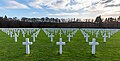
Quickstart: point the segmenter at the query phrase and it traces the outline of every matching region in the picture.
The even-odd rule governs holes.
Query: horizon
[[[20,18],[24,17],[31,18],[40,18],[44,17],[55,18],[79,18],[83,19],[87,18],[91,18],[95,19],[95,18],[100,15],[103,17],[101,18],[110,17],[116,17],[120,16],[120,2],[117,0],[20,0],[22,1],[18,0],[0,0],[1,4],[0,5],[0,14],[1,14],[0,16],[2,16],[6,15],[8,17],[15,17]]]

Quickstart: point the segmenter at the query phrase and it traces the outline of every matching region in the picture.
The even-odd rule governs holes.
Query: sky
[[[19,17],[17,18],[26,17],[35,17],[37,18],[46,17],[63,18],[95,18],[97,16],[101,15],[103,17],[116,17],[120,16],[120,0],[0,0],[0,16],[8,15],[6,16],[11,17]]]

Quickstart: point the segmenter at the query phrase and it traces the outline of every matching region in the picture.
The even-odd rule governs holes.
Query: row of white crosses
[[[38,29],[38,30],[30,36],[33,38],[33,42],[35,42],[36,38],[38,35],[40,31],[40,29]]]
[[[26,42],[23,42],[23,45],[26,45],[26,54],[30,54],[30,49],[29,45],[33,43],[31,42],[29,42],[29,38],[26,38]],[[33,42],[35,42],[35,36],[36,38],[40,30],[39,29],[36,33],[32,33],[34,34],[30,37],[33,37]],[[62,49],[61,51],[62,46],[61,48],[61,43],[62,39],[60,37],[60,43],[56,43],[60,45],[60,55],[61,53]],[[18,36],[14,31],[15,35],[13,35],[14,38],[15,36],[15,42],[17,42],[17,38]],[[23,37],[25,37],[25,32],[22,30]],[[51,34],[50,37],[51,37],[51,41],[53,41],[52,37],[53,37],[55,36]],[[28,36],[29,34],[29,32],[27,31]],[[12,33],[10,34],[12,35]]]
[[[97,40],[94,38],[93,37],[92,42],[89,42],[89,45],[92,45],[92,54],[95,54],[95,49],[96,51],[95,46],[95,45],[99,45],[99,43],[95,41]],[[117,30],[109,32],[108,31],[108,36],[106,34],[106,30],[103,35],[103,32],[101,33],[103,36],[104,40],[105,43],[106,41],[106,37],[107,37],[111,38],[110,37],[112,32],[114,33],[118,31],[119,30]],[[82,33],[86,39],[86,42],[88,42],[88,36],[89,38],[88,34],[86,34],[82,29],[81,31]],[[98,38],[98,34],[99,30],[97,30],[96,34],[96,38]],[[93,36],[93,32],[92,30],[92,34]],[[85,29],[85,31],[86,31],[86,30]]]
[[[34,44],[31,42],[29,42],[29,38],[26,38],[26,42],[23,42],[23,45],[26,45],[26,54],[30,54],[30,49],[29,45]],[[95,46],[100,44],[97,42],[96,41],[95,37],[94,39],[93,37],[92,42],[89,42],[89,45],[92,45],[92,54],[95,54]],[[60,41],[55,43],[58,45],[59,45],[59,53],[62,54],[62,45],[65,45],[65,42],[62,42],[62,38],[60,38]]]
[[[99,43],[94,41],[96,41],[95,37],[94,39],[93,37],[92,42],[89,42],[89,45],[92,45],[92,54],[95,54],[95,45],[98,45]],[[86,42],[88,42],[88,38],[90,37],[87,33],[82,30],[81,31],[82,33],[86,39]],[[93,32],[92,30],[92,34],[93,36]],[[98,36],[98,35],[97,34],[97,36]]]
[[[111,36],[112,35],[118,31],[119,30],[115,30],[107,29],[108,30],[102,29],[82,29],[81,31],[85,38],[86,38],[86,42],[88,42],[88,37],[90,36],[86,33],[91,33],[93,36],[95,33],[96,37],[97,39],[100,31],[103,38],[103,41],[106,42],[107,37],[110,38]],[[108,37],[107,35],[108,33]]]
[[[94,39],[93,37],[92,42],[89,42],[89,45],[92,45],[92,54],[95,54],[95,46],[100,44],[97,42],[96,41],[95,37]],[[86,39],[86,42],[88,42],[89,35],[83,31],[81,30],[82,33]]]
[[[66,35],[66,33],[68,33],[68,30],[70,31],[69,29],[66,29],[64,28],[62,29],[62,28],[60,29],[59,28],[51,29],[51,28],[44,28],[44,29],[42,29],[48,37],[50,37],[50,41],[53,42],[53,39],[57,32],[58,32],[58,29],[60,32],[59,32],[60,37],[62,37],[62,35],[64,33],[64,35]],[[70,42],[70,38],[73,37],[73,35],[75,35],[76,32],[77,32],[78,29],[74,29],[74,32],[72,28],[72,33],[71,33],[71,36],[70,33],[67,36],[68,37],[68,40]],[[54,35],[53,35],[54,32]],[[62,32],[64,32],[62,33]],[[51,31],[52,30],[52,31]]]
[[[53,39],[54,35],[52,33],[48,32],[46,28],[44,29],[43,30],[48,37],[50,37],[50,41],[53,42]]]
[[[31,42],[29,42],[29,38],[26,38],[26,42],[21,43],[24,45],[26,45],[26,54],[30,54],[30,49],[29,45],[34,44]],[[59,52],[61,55],[62,53],[62,45],[65,45],[65,42],[62,42],[62,38],[60,38],[60,42],[56,42],[56,44],[60,46],[59,49],[60,47]]]
[[[89,42],[89,45],[92,45],[92,54],[95,54],[95,46],[100,44],[97,42],[96,41],[95,37],[94,39],[93,37],[92,42]],[[89,35],[87,34],[86,33],[84,37],[86,38],[86,42],[88,42],[88,39]]]
[[[33,42],[29,42],[29,38],[26,38],[26,42],[23,42],[24,45],[26,45],[26,54],[30,54],[30,50],[29,45],[33,44],[31,43]],[[92,54],[95,54],[95,45],[99,45],[99,43],[95,41],[97,40],[94,38],[93,37],[92,42],[89,42],[89,45],[92,45]],[[60,54],[62,54],[62,45],[65,45],[65,42],[62,42],[62,38],[60,38],[60,42],[56,42],[57,45],[60,45],[60,49],[59,50]],[[35,42],[36,33],[37,34],[40,32],[38,31],[35,33],[33,33],[32,37],[34,37],[33,40]],[[82,31],[83,34],[85,34],[86,40],[87,43],[88,41],[88,37],[89,37],[87,33],[86,35],[86,33]],[[49,35],[51,38],[51,43],[53,40],[54,34],[53,36],[51,32],[51,35]],[[68,37],[68,41],[70,42],[70,37],[73,37],[71,36],[70,35],[70,34],[66,37]],[[15,39],[16,40],[18,36],[17,35],[14,31],[15,35],[14,34]],[[72,35],[74,35],[77,31],[76,29],[73,33],[72,31]],[[104,37],[106,37],[106,33],[105,32]],[[15,31],[16,31],[16,30],[15,29]],[[61,32],[61,31],[60,30],[60,32]],[[117,32],[117,31],[116,30],[116,32]],[[75,32],[75,33],[74,34],[74,32]]]
[[[32,29],[33,28],[26,28],[28,29],[24,28],[5,28],[1,30],[4,30],[2,31],[8,34],[8,36],[9,34],[11,38],[14,37],[14,41],[17,42],[18,40],[17,39],[19,36],[20,32],[22,32],[24,38],[25,36],[26,32],[28,35],[32,33],[34,34],[33,32],[36,30],[37,30],[36,33],[35,32],[36,36],[39,34],[40,29],[36,28]],[[33,38],[34,43],[35,42],[35,38]]]
[[[65,42],[62,42],[62,38],[60,38],[60,41],[61,42],[56,42],[57,45],[60,45],[59,52],[61,55],[62,53],[62,45],[65,45]],[[52,38],[51,39],[51,42],[53,42],[53,38],[54,36],[51,32],[51,35],[50,33],[48,32],[44,29],[43,31],[47,34],[50,34],[48,37]],[[70,32],[68,36],[67,34],[68,40],[70,43],[70,38],[74,36],[71,36],[70,34]],[[60,37],[61,37],[62,34],[61,29],[59,35],[60,33]],[[75,34],[77,31],[74,32],[74,33]]]
[[[34,44],[31,42],[29,42],[29,38],[26,38],[26,42],[23,42],[23,45],[26,45],[26,54],[30,54],[30,49],[29,45]],[[39,30],[35,33],[32,33],[34,34],[30,37],[33,37],[33,42],[35,42],[35,37],[37,37],[38,33],[39,35],[40,29],[38,29]]]
[[[16,43],[17,42],[17,38],[19,35],[20,34],[17,35],[17,32],[21,33],[20,32],[20,30],[16,30],[16,27],[14,31],[14,29],[10,30],[12,29],[2,29],[3,32],[6,31],[10,33],[7,35],[10,35],[10,37],[14,37]],[[31,43],[33,42],[29,42],[29,38],[26,38],[26,42],[23,42],[23,45],[26,45],[26,54],[30,54],[30,49],[29,45],[33,44]],[[39,28],[38,30],[35,34],[34,32],[32,36],[33,36],[33,41],[35,42],[35,38],[34,37],[35,37],[39,34],[40,30]],[[25,33],[26,35],[25,30],[21,29],[23,36],[24,37],[25,37]],[[27,32],[28,34],[29,36],[29,32]],[[13,35],[13,33],[14,33],[14,34]]]
[[[88,41],[89,36],[90,37],[87,33],[80,29],[80,30],[84,36],[84,37],[86,40],[87,43]]]

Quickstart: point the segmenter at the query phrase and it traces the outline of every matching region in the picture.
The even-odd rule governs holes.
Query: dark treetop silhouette
[[[63,19],[55,18],[47,18],[49,17],[41,18],[29,18],[23,17],[20,19],[19,19],[16,17],[11,18],[7,18],[6,14],[5,17],[0,17],[0,27],[3,28],[1,27],[8,28],[8,27],[15,28],[19,28],[17,27],[24,28],[33,28],[31,27],[43,28],[47,27],[47,28],[51,27],[52,28],[65,28],[70,27],[68,28],[72,27],[71,28],[75,27],[80,28],[120,28],[120,16],[117,18],[111,18],[113,17],[102,19],[101,16],[97,16],[95,20],[95,21],[92,19],[85,19],[85,21],[80,21],[82,20],[77,18],[67,19],[67,22],[66,19],[62,18]]]

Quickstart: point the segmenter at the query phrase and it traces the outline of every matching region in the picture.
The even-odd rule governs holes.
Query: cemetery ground
[[[60,37],[59,38],[59,33],[57,33],[53,39],[53,42],[51,42],[49,37],[47,37],[47,35],[42,31],[44,30],[41,30],[35,42],[32,41],[31,35],[26,35],[26,37],[22,37],[22,35],[20,32],[20,36],[18,38],[18,42],[16,42],[15,43],[14,38],[10,38],[10,36],[5,33],[1,31],[0,32],[0,61],[120,61],[120,31],[119,31],[112,36],[110,37],[112,38],[107,38],[106,44],[104,41],[103,43],[103,39],[101,35],[100,34],[98,38],[96,38],[97,43],[98,41],[99,43],[100,44],[96,46],[96,54],[94,55],[91,54],[91,45],[89,45],[89,43],[85,41],[85,39],[80,30],[77,31],[73,38],[72,37],[70,42],[69,43],[67,36],[63,34],[62,35],[62,41],[67,43],[64,45],[63,46],[63,50],[62,50],[63,52],[60,56],[59,51],[59,45],[56,45],[56,42],[58,42]],[[25,45],[22,45],[22,42],[25,42],[25,38],[30,38],[30,42],[34,42],[32,43],[34,44],[30,45],[30,53],[28,56],[25,52]],[[92,40],[92,38],[95,38],[95,34],[94,36],[90,35],[89,40],[90,43]]]

